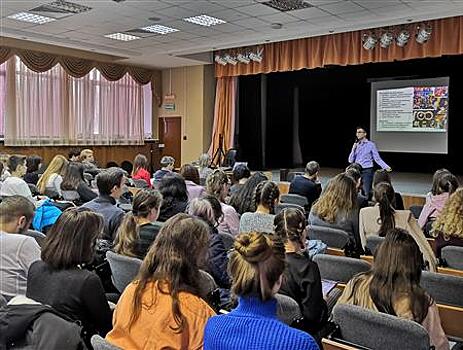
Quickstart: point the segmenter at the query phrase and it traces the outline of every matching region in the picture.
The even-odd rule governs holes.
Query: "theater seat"
[[[463,247],[453,246],[445,246],[441,251],[441,255],[442,259],[446,262],[447,266],[454,269],[463,270]]]
[[[348,257],[338,256],[323,254],[316,254],[313,260],[317,263],[319,268],[321,277],[323,279],[346,283],[355,275],[359,273],[369,271],[371,267],[369,263],[360,259],[352,258]]]
[[[343,249],[349,241],[349,237],[348,233],[342,230],[323,226],[309,225],[308,230],[309,228],[309,235],[310,239],[316,239],[320,240],[325,243],[329,247]]]
[[[93,346],[94,350],[121,350],[120,348],[114,345],[113,345],[107,341],[99,335],[93,335],[91,339],[91,345]]]
[[[137,275],[139,270],[142,263],[142,260],[136,258],[124,256],[111,251],[106,251],[106,257],[109,263],[111,269],[113,282],[118,291],[122,293],[126,287]]]
[[[399,318],[394,316],[365,309],[358,306],[342,304],[337,304],[333,310],[333,320],[339,327],[339,335],[340,339],[363,347],[368,349],[383,350],[397,349],[404,350],[427,350],[431,349],[429,336],[425,328],[415,322]]]
[[[366,245],[369,251],[374,255],[374,254],[376,250],[379,246],[385,239],[384,237],[381,237],[373,235],[367,237]]]
[[[423,271],[420,284],[434,299],[436,303],[463,307],[463,278],[444,274],[425,271]]]
[[[297,302],[292,298],[288,296],[281,294],[275,294],[275,298],[277,301],[277,313],[278,319],[288,325],[290,325],[296,320],[302,318],[302,314],[299,306]]]

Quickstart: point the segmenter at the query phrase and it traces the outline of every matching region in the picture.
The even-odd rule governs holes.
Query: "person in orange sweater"
[[[205,223],[186,214],[180,213],[167,220],[155,240],[143,262],[138,276],[124,291],[117,305],[113,318],[113,328],[105,338],[108,342],[123,349],[202,349],[204,329],[207,319],[216,314],[203,299],[206,292],[201,284],[201,274],[198,267],[205,262],[208,246],[209,229]]]
[[[148,188],[152,188],[150,172],[147,170],[148,166],[148,162],[147,157],[142,154],[139,154],[135,157],[134,162],[134,168],[132,172],[132,178],[135,179],[139,179],[144,180],[148,183]]]

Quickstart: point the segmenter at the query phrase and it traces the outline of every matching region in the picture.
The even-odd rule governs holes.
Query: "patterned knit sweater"
[[[256,297],[241,297],[237,308],[231,312],[225,315],[215,316],[209,319],[206,325],[204,337],[204,349],[223,350],[233,349],[248,350],[266,350],[270,349],[293,350],[318,350],[319,348],[313,338],[308,334],[299,330],[291,328],[278,320],[276,316],[277,304],[275,299],[265,302]]]

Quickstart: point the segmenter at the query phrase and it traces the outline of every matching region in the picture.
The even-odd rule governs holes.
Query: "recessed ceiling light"
[[[203,26],[209,27],[212,26],[227,23],[224,20],[210,16],[204,14],[202,15],[184,18],[182,19],[185,21]]]
[[[311,4],[303,0],[271,0],[269,1],[261,2],[262,4],[273,8],[282,12],[284,12],[302,9],[313,7]]]
[[[29,13],[25,12],[21,12],[8,16],[8,18],[26,22],[38,24],[43,24],[54,21],[56,20],[53,18],[48,17]]]
[[[105,37],[116,40],[125,41],[130,41],[138,39],[140,39],[140,37],[132,35],[121,33],[114,33],[110,34],[104,35]]]
[[[161,25],[152,25],[150,26],[149,26],[141,28],[143,30],[149,32],[161,34],[166,34],[176,32],[180,30],[173,28]]]

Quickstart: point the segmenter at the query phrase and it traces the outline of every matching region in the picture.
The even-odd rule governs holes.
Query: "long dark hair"
[[[414,321],[421,323],[426,317],[432,299],[420,285],[421,273],[423,265],[423,258],[416,242],[405,230],[396,228],[389,231],[386,236],[385,240],[379,247],[376,253],[375,262],[371,271],[367,273],[372,279],[369,288],[370,295],[378,311],[393,315],[397,315],[394,309],[394,303],[403,296],[409,298],[410,306]]]
[[[378,233],[380,237],[384,237],[389,230],[395,227],[395,221],[394,217],[395,211],[393,207],[393,203],[395,194],[391,184],[385,182],[381,182],[374,187],[374,197],[376,201],[379,205],[380,213],[380,217],[379,221],[380,225],[380,229]]]
[[[275,204],[279,197],[280,196],[280,192],[277,184],[271,181],[265,181],[258,184],[255,190],[253,201],[253,205],[257,208],[258,205],[262,205],[269,210],[270,214],[274,214],[275,210]]]
[[[144,259],[137,278],[133,301],[131,318],[129,322],[129,329],[139,317],[142,307],[142,297],[148,283],[156,281],[159,293],[167,294],[172,297],[172,313],[177,326],[172,328],[176,332],[181,333],[186,326],[186,321],[180,309],[179,292],[184,291],[204,298],[201,294],[199,265],[204,261],[208,249],[209,229],[206,223],[201,220],[182,213],[179,213],[166,221]]]
[[[26,161],[27,173],[31,173],[36,172],[39,170],[39,167],[43,159],[40,156],[36,155],[31,155],[27,157]]]
[[[237,192],[232,195],[229,201],[229,204],[234,207],[236,211],[240,214],[247,212],[253,212],[257,209],[253,200],[255,191],[258,184],[264,181],[266,181],[269,179],[261,172],[255,172]]]
[[[188,200],[188,194],[184,178],[182,176],[175,173],[171,173],[173,174],[168,174],[163,177],[159,185],[159,190],[162,195],[163,199],[163,207],[171,205],[174,201],[187,202]]]
[[[102,231],[104,224],[103,217],[89,209],[81,208],[71,208],[64,211],[49,231],[41,251],[41,259],[54,269],[59,270],[73,268],[78,265],[90,263],[94,259],[96,239]]]
[[[61,184],[61,189],[67,191],[72,191],[72,190],[76,191],[80,183],[84,182],[84,167],[82,163],[74,162],[70,162],[64,173],[63,180]]]

